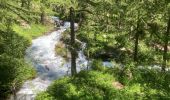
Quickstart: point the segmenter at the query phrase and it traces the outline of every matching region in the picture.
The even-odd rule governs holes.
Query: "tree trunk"
[[[15,84],[12,85],[12,89],[13,99],[16,100],[17,100],[16,89]]]
[[[139,36],[139,21],[137,24],[137,31],[135,35],[135,41],[134,54],[134,62],[138,62],[138,50]]]
[[[74,10],[71,6],[70,11],[70,23],[71,37],[71,47],[72,45],[71,52],[71,72],[72,76],[76,74],[77,73],[76,68],[76,51],[74,49],[75,41],[75,37],[74,24]]]
[[[44,25],[46,20],[45,16],[46,18],[45,9],[45,5],[44,7],[45,3],[45,0],[41,0],[41,10],[40,8],[41,12],[40,17],[41,17],[40,21],[42,25],[43,24]]]
[[[165,69],[167,65],[167,56],[168,48],[168,44],[169,40],[167,39],[169,39],[170,27],[170,16],[167,24],[167,32],[165,33],[164,40],[165,38],[164,43],[165,43],[164,46],[163,56],[163,60],[162,71],[165,71]]]
[[[45,23],[45,11],[42,11],[40,16],[41,16],[40,22],[44,25]]]

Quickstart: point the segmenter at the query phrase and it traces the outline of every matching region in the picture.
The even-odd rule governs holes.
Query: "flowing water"
[[[48,35],[43,36],[33,40],[32,43],[32,44],[26,51],[26,56],[25,58],[27,62],[33,64],[37,72],[37,76],[35,79],[26,81],[18,92],[17,91],[16,98],[18,100],[34,100],[36,94],[42,91],[45,91],[52,81],[62,77],[68,74],[70,74],[70,62],[65,62],[65,61],[61,56],[57,56],[55,53],[55,45],[59,42],[63,32],[70,27],[70,25],[67,21],[64,25],[65,26],[61,26],[59,30],[53,32]],[[77,71],[79,71],[87,67],[87,61],[83,53],[83,51],[81,51],[78,53],[77,64]],[[83,42],[82,45],[82,49],[85,48],[85,44]]]

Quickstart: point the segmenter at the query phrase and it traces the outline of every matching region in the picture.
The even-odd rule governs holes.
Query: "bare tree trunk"
[[[137,62],[138,60],[138,42],[139,36],[138,31],[135,35],[135,42],[134,55],[134,61]]]
[[[40,21],[44,26],[45,22],[45,11],[42,11],[41,13],[41,17]]]
[[[138,20],[137,27],[137,31],[135,35],[135,41],[134,54],[134,62],[138,62],[138,50],[139,36],[139,22]]]
[[[16,100],[17,100],[16,89],[15,84],[12,85],[12,89],[13,99]]]
[[[70,22],[71,36],[71,47],[72,45],[71,52],[71,72],[72,76],[76,74],[77,73],[76,68],[76,51],[74,49],[75,41],[75,37],[74,24],[74,10],[71,6],[70,11]]]
[[[170,27],[170,16],[167,24],[167,32],[165,33],[164,40],[165,38],[164,43],[165,43],[164,46],[163,56],[163,60],[162,71],[165,71],[165,69],[167,65],[167,56],[168,48],[168,44],[169,40],[167,39],[169,39]]]
[[[44,3],[45,5],[45,0],[41,0],[41,11],[40,18],[41,16],[40,22],[44,25],[46,20],[45,16],[46,18]]]
[[[87,71],[89,68],[89,58],[90,60],[89,53],[89,49],[87,52]]]

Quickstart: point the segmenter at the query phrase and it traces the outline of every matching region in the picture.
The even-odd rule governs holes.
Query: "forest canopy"
[[[55,50],[57,56],[61,56],[67,61],[71,61],[71,75],[62,77],[58,80],[56,80],[49,86],[47,90],[37,95],[36,100],[80,100],[78,99],[86,100],[115,100],[113,99],[124,100],[128,99],[133,100],[152,99],[156,100],[165,99],[170,99],[170,76],[169,72],[170,62],[170,0],[0,0],[0,77],[0,99],[4,100],[10,97],[11,94],[15,96],[17,92],[25,81],[37,77],[35,66],[30,63],[26,62],[25,57],[27,48],[32,45],[32,40],[41,36],[46,36],[45,33],[49,33],[53,31],[59,30],[64,22],[70,22],[70,27],[65,30],[61,35],[60,44],[57,44]],[[77,63],[80,50],[88,63],[84,71],[77,71]],[[107,67],[102,64],[106,62],[112,63],[111,67]],[[58,22],[53,20],[52,17],[61,19]],[[81,43],[85,43],[84,49],[82,49]],[[78,28],[74,25],[78,23]],[[120,85],[120,89],[116,87]]]

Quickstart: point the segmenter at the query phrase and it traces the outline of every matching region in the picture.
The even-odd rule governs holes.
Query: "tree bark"
[[[164,43],[164,48],[163,55],[163,59],[162,72],[163,70],[164,72],[167,65],[167,59],[168,45],[169,40],[170,26],[170,16],[167,24],[167,32],[165,33],[164,40],[165,38]]]
[[[77,72],[76,69],[76,51],[74,49],[75,41],[75,37],[74,24],[74,10],[71,6],[70,11],[70,23],[71,37],[71,47],[72,45],[71,52],[71,73],[73,77]]]
[[[135,35],[135,41],[134,54],[134,62],[138,62],[138,50],[139,36],[139,22],[138,20],[137,27],[137,31]]]
[[[42,11],[41,13],[41,17],[40,21],[44,26],[45,22],[45,11]]]
[[[41,19],[40,20],[41,24],[43,24],[44,25],[46,20],[45,16],[46,18],[45,9],[44,3],[45,5],[45,0],[41,0],[41,14],[40,15]]]
[[[15,84],[12,85],[12,89],[13,99],[16,100],[17,100],[16,89],[16,88]]]

